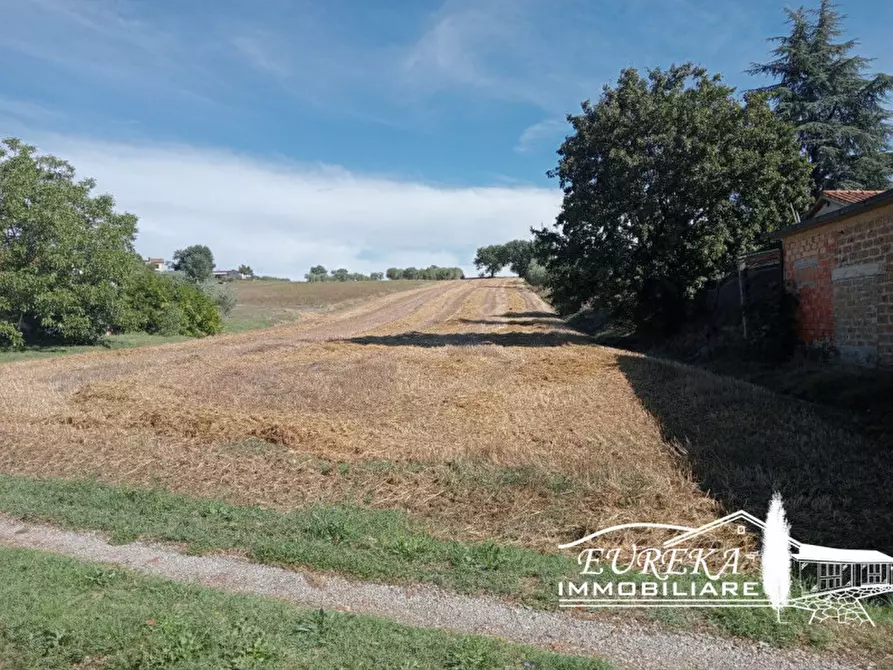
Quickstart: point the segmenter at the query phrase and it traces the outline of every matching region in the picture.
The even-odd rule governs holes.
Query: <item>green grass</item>
[[[137,575],[123,570],[27,550],[0,549],[0,667],[19,669],[88,668],[101,667],[107,670],[154,668],[212,668],[235,669],[262,668],[439,668],[468,669],[501,668],[606,669],[610,666],[596,659],[563,656],[488,638],[407,627],[377,617],[304,610],[274,600],[238,595]]]
[[[112,542],[125,543],[139,538],[184,543],[192,554],[215,549],[244,551],[255,562],[343,573],[362,579],[402,583],[428,582],[462,593],[488,593],[513,597],[546,609],[556,606],[558,580],[575,571],[571,557],[543,554],[517,547],[503,546],[489,542],[473,544],[434,538],[400,512],[345,506],[311,505],[286,514],[256,507],[235,506],[216,501],[177,495],[161,490],[143,490],[88,481],[40,480],[0,475],[0,511],[26,520],[50,522],[67,528],[99,530],[110,534]]]
[[[249,316],[231,315],[223,319],[223,333],[235,333],[271,327],[277,325],[293,322],[299,320],[299,315],[295,314],[279,316]]]
[[[518,600],[539,609],[554,609],[557,604],[557,582],[577,574],[579,569],[571,556],[547,554],[488,542],[475,544],[434,538],[399,512],[347,506],[309,506],[286,514],[275,511],[177,495],[161,490],[142,490],[90,481],[41,480],[0,475],[0,511],[24,520],[48,522],[68,528],[96,530],[108,533],[112,542],[122,543],[142,539],[182,543],[191,554],[215,550],[244,552],[254,562],[340,573],[356,578],[391,583],[431,583],[460,593],[493,595]],[[814,626],[807,625],[807,614],[798,610],[786,610],[784,624],[777,625],[774,614],[768,608],[667,612],[647,610],[658,622],[684,629],[708,627],[729,634],[767,642],[775,646],[814,645],[825,642]],[[874,621],[886,627],[892,624],[889,608],[872,608]]]
[[[129,333],[104,337],[100,345],[52,346],[29,346],[22,350],[0,350],[0,363],[65,355],[105,350],[126,349],[161,344],[186,341],[191,338],[183,336],[170,336],[152,335],[145,333]]]

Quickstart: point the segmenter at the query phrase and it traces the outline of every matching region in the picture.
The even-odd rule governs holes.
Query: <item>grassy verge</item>
[[[192,554],[212,550],[239,551],[255,562],[343,573],[353,577],[391,583],[429,582],[461,593],[488,594],[519,600],[534,607],[552,610],[556,605],[558,580],[574,575],[579,569],[570,556],[552,555],[487,542],[475,544],[434,538],[407,520],[403,514],[391,511],[374,511],[352,506],[310,506],[287,514],[176,495],[158,490],[142,490],[91,482],[38,480],[0,475],[0,511],[26,520],[50,522],[67,528],[99,530],[110,534],[113,542],[128,542],[138,538],[181,543]],[[802,644],[820,647],[834,646],[835,638],[843,638],[851,631],[807,624],[808,614],[798,610],[786,610],[784,624],[778,625],[771,610],[718,609],[703,611],[646,610],[646,614],[666,627],[682,629],[703,628],[782,646]],[[869,649],[889,650],[890,608],[873,607],[870,611],[878,626],[862,643]]]
[[[489,593],[513,597],[547,609],[557,605],[557,580],[575,571],[571,558],[486,542],[475,544],[436,539],[408,520],[404,514],[394,511],[373,511],[354,506],[311,505],[286,514],[260,508],[237,506],[215,501],[172,494],[161,490],[141,490],[89,481],[39,480],[1,475],[0,480],[0,511],[26,520],[50,522],[67,528],[99,530],[110,534],[112,542],[125,543],[139,538],[186,544],[186,550],[194,554],[214,549],[244,552],[255,562],[288,566],[305,566],[316,570],[338,572],[364,579],[402,583],[428,582],[462,593]]]
[[[31,551],[0,548],[0,665],[5,668],[87,668],[122,669],[151,668],[454,668],[573,668],[606,669],[610,666],[598,660],[564,656],[481,637],[410,628],[375,617],[302,610],[273,600],[237,595],[140,576],[125,571]]]
[[[152,335],[145,333],[129,333],[108,336],[103,339],[101,344],[93,346],[88,345],[70,346],[31,346],[22,350],[0,351],[0,363],[39,358],[43,358],[95,351],[125,349],[161,344],[186,341],[191,338],[183,336],[170,336]]]

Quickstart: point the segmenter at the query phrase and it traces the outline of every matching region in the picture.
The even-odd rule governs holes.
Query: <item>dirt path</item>
[[[120,565],[141,573],[237,592],[277,598],[301,605],[383,616],[408,625],[487,635],[564,652],[599,656],[623,668],[642,670],[682,669],[725,670],[755,669],[844,670],[856,667],[799,651],[779,651],[743,642],[716,638],[700,634],[665,633],[616,623],[576,619],[559,613],[541,612],[510,605],[489,598],[454,595],[429,586],[402,587],[349,581],[339,577],[314,575],[254,564],[236,558],[224,556],[195,557],[147,544],[110,545],[98,534],[68,532],[47,526],[26,524],[0,516],[0,546],[44,550],[80,559]]]

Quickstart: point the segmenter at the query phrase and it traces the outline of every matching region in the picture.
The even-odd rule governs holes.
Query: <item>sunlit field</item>
[[[761,517],[773,489],[782,490],[797,538],[843,546],[891,547],[893,514],[879,512],[893,465],[880,449],[854,431],[825,421],[814,407],[702,371],[589,344],[584,337],[564,327],[537,296],[516,280],[497,279],[439,283],[376,298],[336,312],[316,311],[290,325],[168,345],[7,364],[0,368],[0,434],[5,445],[0,461],[4,473],[99,479],[287,510],[315,502],[349,501],[373,508],[396,508],[425,523],[433,534],[502,541],[544,550],[607,525],[632,521],[667,521],[694,526],[743,506]],[[284,284],[282,296],[299,289]]]

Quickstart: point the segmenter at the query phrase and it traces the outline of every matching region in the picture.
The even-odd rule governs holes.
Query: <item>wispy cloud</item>
[[[287,77],[290,73],[290,68],[287,62],[269,46],[272,36],[257,33],[253,35],[241,35],[233,38],[232,43],[236,50],[248,60],[250,64],[259,69],[280,77]]]
[[[446,0],[434,14],[379,9],[366,12],[388,28],[401,24],[386,35],[359,29],[363,17],[347,16],[323,2],[280,2],[259,6],[251,11],[231,5],[215,5],[211,12],[160,12],[154,4],[126,0],[22,0],[4,9],[5,31],[0,32],[0,49],[65,70],[76,78],[97,82],[147,98],[160,94],[243,107],[254,103],[239,93],[261,73],[271,78],[263,84],[278,86],[284,95],[277,103],[300,101],[336,114],[361,117],[393,125],[424,127],[430,120],[447,118],[457,100],[496,103],[510,102],[537,107],[549,114],[561,114],[577,102],[581,78],[555,57],[555,47],[539,24],[546,7],[534,0]],[[444,106],[443,92],[451,96]]]
[[[12,98],[0,97],[0,120],[5,116],[14,118],[19,122],[25,123],[37,121],[43,122],[56,120],[64,116],[61,112],[30,101],[14,99]]]
[[[525,128],[521,134],[515,147],[515,151],[519,153],[528,153],[540,147],[544,144],[549,143],[554,146],[555,142],[570,131],[567,121],[563,119],[554,118],[556,119],[546,119]]]
[[[313,263],[365,272],[383,270],[390,266],[459,265],[469,272],[476,247],[528,235],[530,227],[553,221],[561,202],[558,190],[529,187],[449,187],[360,174],[335,166],[263,161],[231,153],[176,145],[163,147],[103,142],[85,138],[45,135],[37,139],[40,148],[72,161],[81,176],[96,177],[99,189],[113,194],[119,206],[140,216],[139,250],[146,255],[168,257],[175,249],[197,242],[210,245],[220,266],[246,262],[261,273],[300,277]]]
[[[423,91],[434,92],[450,89],[469,89],[484,97],[526,103],[549,109],[562,105],[556,90],[562,85],[563,74],[551,67],[549,57],[552,47],[536,29],[535,19],[531,11],[534,5],[527,0],[448,0],[432,18],[430,26],[402,57],[402,68],[407,82]]]
[[[145,14],[146,6],[125,0],[23,0],[4,8],[4,21],[8,29],[0,33],[0,50],[7,50],[21,57],[53,66],[68,73],[73,79],[107,83],[121,90],[144,92],[148,96],[162,94],[209,101],[208,92],[224,80],[215,62],[221,47],[204,40],[205,31],[191,32],[173,15],[163,21]]]

